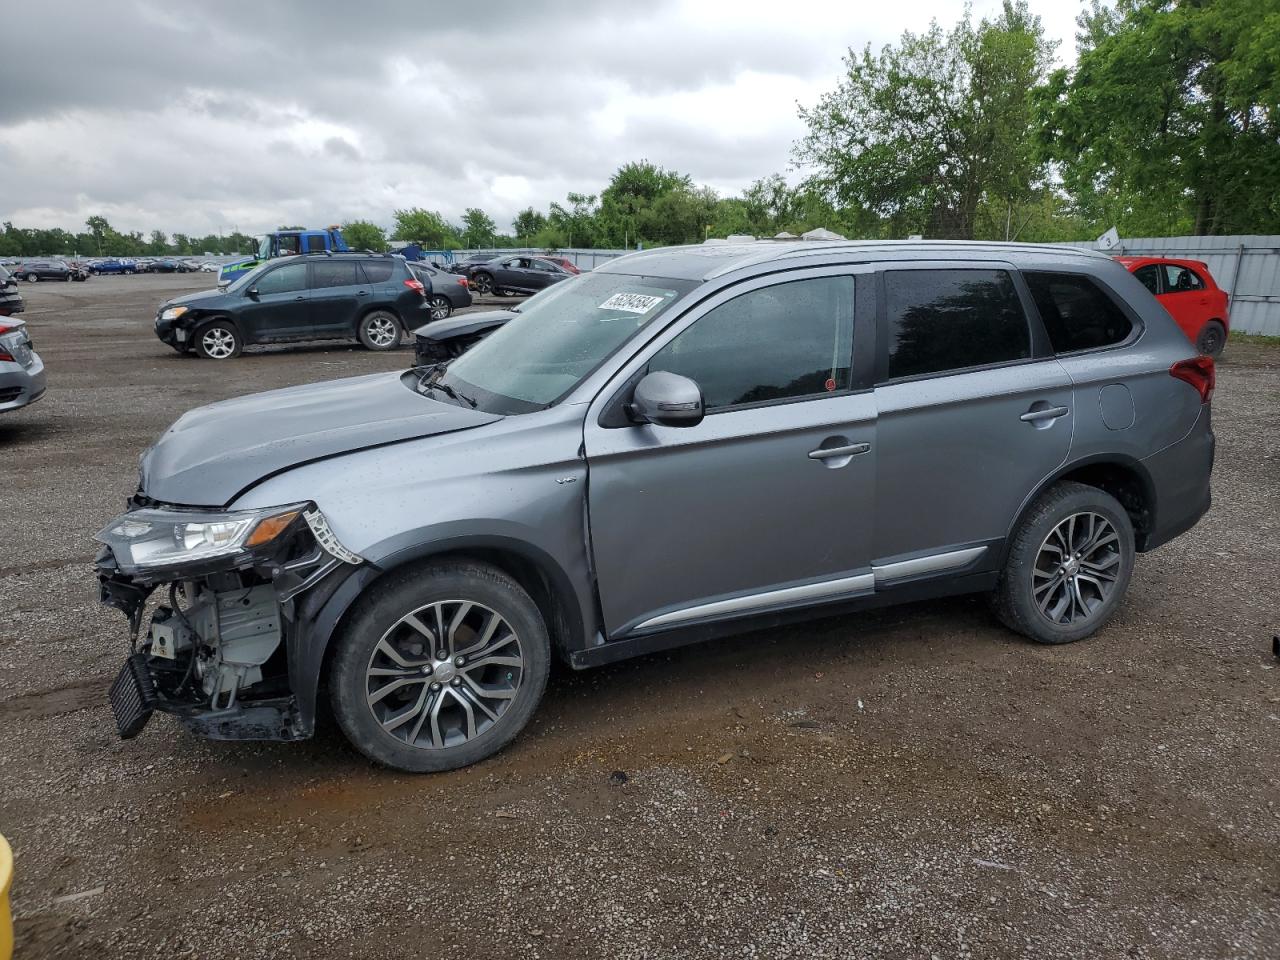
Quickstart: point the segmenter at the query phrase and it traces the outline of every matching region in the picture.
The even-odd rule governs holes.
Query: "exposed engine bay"
[[[96,560],[103,602],[123,610],[130,620],[132,652],[110,692],[121,737],[136,736],[155,709],[172,714],[199,735],[216,739],[296,739],[309,736],[315,715],[309,704],[301,711],[291,685],[290,647],[296,648],[307,630],[301,601],[316,594],[322,601],[362,559],[343,548],[315,506],[304,505],[263,518],[250,517],[243,530],[232,532],[241,539],[214,555],[193,561],[147,566],[135,558],[170,536],[190,546],[194,531],[218,535],[239,521],[200,517],[175,509],[148,504],[119,518],[98,537],[105,545]],[[258,545],[248,531],[274,524]]]

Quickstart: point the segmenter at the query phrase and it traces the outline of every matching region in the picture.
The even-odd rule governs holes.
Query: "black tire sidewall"
[[[362,316],[358,324],[357,333],[358,339],[366,349],[376,352],[385,352],[397,349],[403,341],[404,331],[399,319],[396,315],[387,310],[375,309]],[[398,335],[395,341],[388,345],[382,346],[373,343],[368,332],[369,325],[377,318],[386,318],[392,321],[396,326]]]
[[[1056,485],[1044,494],[1025,515],[1014,534],[1000,583],[993,598],[997,614],[1007,626],[1039,643],[1058,644],[1074,642],[1091,635],[1106,623],[1123,602],[1134,569],[1136,554],[1134,531],[1128,514],[1116,499],[1101,489],[1074,482],[1065,482]],[[1087,511],[1099,514],[1110,522],[1119,535],[1121,558],[1119,576],[1102,611],[1080,624],[1058,625],[1051,622],[1039,612],[1033,596],[1033,572],[1039,548],[1052,529],[1072,514]]]
[[[1209,321],[1201,330],[1197,338],[1196,348],[1201,354],[1215,358],[1221,355],[1225,347],[1226,341],[1225,327],[1219,321]],[[1218,346],[1216,350],[1206,350],[1204,346],[1205,340],[1210,333],[1216,333]]]
[[[231,360],[240,356],[244,345],[242,336],[237,326],[229,321],[221,320],[211,320],[196,328],[192,340],[192,347],[198,356],[204,359],[219,361]],[[215,328],[222,328],[231,333],[235,341],[234,349],[228,357],[213,357],[206,353],[203,347],[203,338],[206,332]]]
[[[524,728],[539,704],[550,672],[551,652],[547,629],[535,603],[513,579],[492,566],[464,561],[446,561],[390,574],[371,587],[359,600],[336,643],[329,676],[330,701],[337,722],[353,746],[372,761],[407,772],[438,772],[473,764],[501,750]],[[469,742],[440,750],[412,747],[382,730],[366,704],[365,673],[372,650],[382,636],[404,614],[437,600],[471,599],[499,612],[517,632],[526,664],[518,696],[491,728]]]

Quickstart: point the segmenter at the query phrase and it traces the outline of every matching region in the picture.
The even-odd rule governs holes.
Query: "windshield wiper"
[[[426,368],[426,372],[419,378],[418,384],[419,390],[438,390],[456,402],[460,401],[468,404],[473,409],[478,406],[477,402],[473,399],[457,392],[453,387],[436,378],[440,376],[446,368],[446,363],[436,363]]]

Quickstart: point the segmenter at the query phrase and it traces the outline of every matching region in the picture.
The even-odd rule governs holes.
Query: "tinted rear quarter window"
[[[1085,275],[1031,271],[1024,275],[1055,352],[1064,353],[1105,347],[1125,341],[1132,331],[1132,323],[1107,292]]]
[[[891,379],[957,370],[1024,359],[1030,356],[1030,334],[1027,320],[1008,270],[961,269],[886,271],[885,275],[888,361],[887,377]]]
[[[362,262],[361,266],[367,281],[372,284],[382,283],[390,280],[395,265],[389,260],[370,260]]]
[[[1134,276],[1147,287],[1151,293],[1156,294],[1159,292],[1158,288],[1159,282],[1158,278],[1159,274],[1159,267],[1154,264],[1148,264],[1134,271]]]

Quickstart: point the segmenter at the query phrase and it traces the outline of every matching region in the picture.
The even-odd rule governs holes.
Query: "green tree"
[[[341,227],[341,232],[346,242],[352,249],[361,250],[367,249],[376,252],[384,252],[387,247],[387,241],[386,234],[383,228],[367,220],[355,220],[344,223]]]
[[[147,253],[155,255],[165,254],[169,248],[169,242],[166,234],[162,231],[157,229],[152,231],[147,247]]]
[[[599,246],[602,234],[597,196],[571,192],[566,197],[567,207],[555,202],[550,203],[547,228],[539,235],[546,235],[535,245],[551,247],[571,247],[587,248]],[[552,243],[544,242],[554,237],[557,242]]]
[[[924,232],[931,236],[973,238],[980,204],[991,200],[1011,208],[1029,201],[1043,175],[1031,138],[1029,91],[1041,80],[1051,61],[1054,45],[1045,39],[1039,20],[1029,13],[1025,0],[1006,0],[999,18],[973,25],[967,13],[949,33],[935,22],[921,36],[905,32],[897,46],[886,46],[875,56],[869,45],[859,54],[848,51],[845,74],[834,91],[799,113],[810,130],[795,146],[795,160],[815,170],[809,186],[840,206],[864,209],[883,219],[896,233]]]
[[[394,211],[395,229],[393,233],[393,239],[420,243],[427,248],[448,249],[460,246],[456,233],[438,212],[415,208]]]
[[[1081,19],[1076,67],[1054,72],[1036,98],[1042,156],[1060,165],[1063,184],[1077,214],[1097,230],[1115,225],[1130,235],[1191,232],[1195,234],[1270,233],[1280,230],[1280,0],[1118,0],[1114,7],[1096,2]]]
[[[517,214],[512,224],[513,232],[518,243],[528,244],[532,238],[545,228],[547,224],[547,218],[532,207],[528,207]]]
[[[90,217],[86,220],[86,226],[92,236],[99,255],[103,253],[103,245],[108,236],[114,233],[107,220],[98,214]]]
[[[496,234],[496,223],[482,209],[471,207],[464,211],[461,236],[464,246],[471,248],[476,248],[494,245]]]

